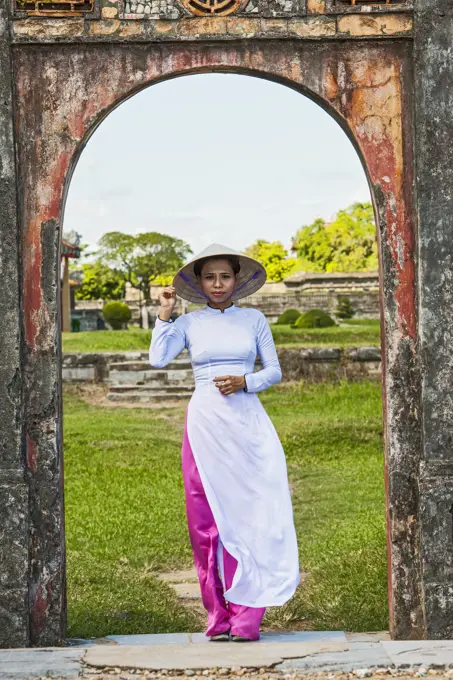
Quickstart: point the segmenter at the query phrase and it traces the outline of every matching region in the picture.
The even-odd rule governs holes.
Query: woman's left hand
[[[222,394],[227,395],[240,390],[245,387],[245,383],[244,376],[219,376],[214,378],[214,382],[219,389]]]

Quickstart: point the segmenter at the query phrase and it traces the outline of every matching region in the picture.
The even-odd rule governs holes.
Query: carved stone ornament
[[[240,9],[243,0],[181,0],[181,1],[185,8],[193,14],[200,16],[213,16],[228,15]]]

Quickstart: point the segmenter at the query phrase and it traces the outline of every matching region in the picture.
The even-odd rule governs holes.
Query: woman
[[[259,640],[259,629],[266,607],[282,605],[292,596],[299,582],[298,553],[284,452],[274,426],[256,394],[281,380],[281,369],[270,329],[265,317],[259,310],[238,307],[232,302],[259,290],[266,278],[266,273],[260,262],[217,244],[212,244],[179,270],[170,286],[161,291],[159,310],[152,336],[149,357],[152,367],[162,368],[175,358],[184,348],[188,349],[195,377],[195,389],[187,408],[182,449],[182,464],[189,532],[204,605],[208,613],[207,635],[212,640]],[[203,308],[178,317],[174,322],[170,319],[177,295],[189,301],[205,304]],[[264,368],[254,373],[257,350]]]

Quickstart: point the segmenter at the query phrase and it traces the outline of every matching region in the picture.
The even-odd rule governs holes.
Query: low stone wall
[[[283,375],[283,382],[295,381],[304,379],[314,381],[345,379],[367,379],[380,377],[380,349],[376,347],[362,347],[360,348],[316,348],[312,349],[278,348],[278,353]],[[77,354],[64,353],[62,369],[63,381],[70,382],[109,382],[110,376],[109,364],[127,362],[148,362],[148,351],[138,352],[81,353]],[[255,370],[261,369],[261,363],[258,359],[255,365]],[[188,352],[183,352],[179,357],[186,358]]]
[[[379,318],[379,292],[354,290],[348,291],[337,291],[333,289],[320,289],[311,291],[297,291],[284,294],[253,295],[238,301],[238,306],[245,307],[253,307],[259,309],[267,318],[270,323],[275,323],[281,313],[290,308],[295,308],[302,313],[314,308],[319,308],[334,316],[338,304],[339,298],[346,295],[349,299],[355,312],[357,318]]]
[[[257,294],[243,298],[237,302],[237,306],[259,309],[266,317],[269,323],[275,323],[281,313],[290,308],[294,308],[302,312],[315,308],[319,308],[334,316],[338,303],[339,298],[345,295],[349,298],[357,318],[379,318],[380,303],[378,290],[359,290],[337,291],[333,289],[320,289],[309,291],[293,291],[276,294]],[[190,303],[183,308],[182,300],[178,297],[175,310],[178,315],[201,307]],[[154,300],[154,304],[148,305],[149,325],[153,325],[158,312],[158,303]]]
[[[267,318],[270,323],[275,323],[281,313],[290,308],[298,309],[301,313],[314,308],[320,308],[334,316],[340,296],[346,295],[350,300],[357,318],[379,318],[379,292],[375,290],[358,290],[354,289],[341,291],[331,288],[321,288],[308,291],[296,291],[256,294],[242,299],[237,302],[237,306],[259,309]],[[72,317],[80,320],[80,331],[95,331],[109,325],[104,323],[101,311],[103,305],[102,301],[77,301],[71,313]],[[143,327],[148,328],[153,326],[158,313],[159,303],[155,298],[142,309]],[[199,308],[202,306],[185,302],[182,298],[177,298],[175,312],[177,316]],[[140,312],[138,305],[133,301],[128,301],[132,314],[131,324],[139,324]]]
[[[349,380],[360,379],[379,379],[381,374],[381,360],[379,347],[343,348],[326,348],[313,349],[281,348],[277,349],[283,376],[282,382],[302,380],[320,381],[345,379]]]

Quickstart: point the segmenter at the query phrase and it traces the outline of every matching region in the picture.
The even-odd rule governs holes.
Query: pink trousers
[[[186,501],[186,507],[189,533],[200,586],[203,604],[208,613],[208,627],[205,635],[210,636],[230,630],[232,635],[236,635],[258,641],[260,625],[266,608],[256,608],[239,605],[226,601],[223,594],[224,590],[217,561],[219,541],[218,529],[206,497],[187,434],[187,410],[182,448],[182,467]],[[223,566],[225,589],[230,589],[237,565],[236,559],[223,548]]]

